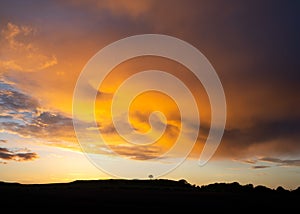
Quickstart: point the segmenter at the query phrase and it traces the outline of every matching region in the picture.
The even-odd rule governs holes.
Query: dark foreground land
[[[280,188],[275,190],[267,188],[263,186],[243,185],[236,183],[217,183],[199,187],[188,183],[184,180],[177,181],[167,180],[97,180],[93,181],[75,181],[70,183],[52,184],[41,184],[25,185],[14,183],[8,183],[0,182],[0,191],[1,197],[0,204],[2,208],[6,207],[14,213],[20,209],[25,213],[87,213],[91,212],[96,213],[104,213],[105,211],[126,213],[131,212],[138,213],[165,212],[169,213],[173,212],[188,213],[194,212],[199,213],[215,212],[230,213],[241,213],[277,211],[283,211],[286,213],[299,210],[300,198],[300,188],[290,191]]]

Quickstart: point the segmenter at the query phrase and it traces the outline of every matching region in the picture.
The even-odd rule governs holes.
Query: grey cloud
[[[111,123],[108,125],[104,125],[98,124],[99,130],[100,130],[102,134],[106,134],[108,135],[113,134],[117,134],[116,130],[113,124]]]
[[[267,162],[275,164],[277,164],[277,166],[300,166],[300,159],[284,159],[284,160],[282,159],[270,157],[265,157],[258,160],[262,161]]]
[[[224,136],[225,139],[231,140],[235,140],[241,142],[245,145],[253,143],[265,142],[265,141],[283,138],[296,138],[300,139],[300,120],[296,118],[291,119],[285,119],[273,121],[256,121],[252,126],[248,128],[240,129],[226,130]]]
[[[264,158],[260,158],[251,160],[236,160],[247,164],[251,164],[252,165],[251,168],[254,169],[262,169],[272,167],[291,166],[293,166],[300,167],[300,159],[282,159],[274,157],[262,157]],[[262,164],[264,163],[268,163],[268,165]]]
[[[243,163],[252,164],[258,163],[257,162],[257,160],[242,160]]]
[[[38,108],[39,106],[37,100],[36,100],[28,95],[19,91],[11,86],[11,85],[6,83],[2,81],[0,81],[0,115],[0,119],[5,120],[13,119],[20,120],[24,122],[30,122],[31,118],[35,116],[38,112]]]
[[[10,84],[0,81],[0,88],[2,89],[0,92],[0,104],[1,102],[0,110],[1,114],[0,117],[1,121],[0,126],[0,130],[6,132],[17,134],[23,137],[36,137],[53,141],[75,141],[75,135],[73,127],[72,119],[68,117],[61,115],[60,113],[48,111],[42,111],[40,106],[37,100],[30,96],[14,88]]]
[[[48,112],[44,112],[40,115],[49,114],[49,122],[44,117],[42,120],[40,116],[32,118],[32,122],[29,124],[21,124],[15,121],[3,122],[0,125],[0,130],[14,133],[26,138],[31,137],[36,137],[50,140],[54,141],[65,140],[70,141],[75,140],[74,129],[73,130],[72,119],[59,115],[51,115],[53,114]],[[60,117],[63,119],[59,122]]]
[[[37,101],[29,96],[25,94],[9,89],[4,89],[4,91],[1,87],[0,95],[1,111],[11,110],[26,111],[35,110],[38,105]]]
[[[11,149],[0,147],[0,160],[2,160],[0,163],[6,164],[7,162],[5,161],[12,161],[10,160],[17,161],[31,161],[37,159],[38,157],[37,153],[31,152],[28,150],[18,152],[18,150],[14,151],[14,149]]]
[[[255,166],[250,167],[253,169],[263,169],[268,168],[271,166],[261,165],[257,165]]]
[[[232,155],[237,156],[246,155],[248,153],[252,153],[248,155],[253,155],[253,150],[251,151],[248,149],[255,147],[273,145],[269,151],[263,151],[268,152],[270,156],[276,149],[276,155],[285,154],[287,153],[292,154],[300,154],[300,144],[298,143],[300,139],[300,120],[296,118],[291,119],[287,118],[286,119],[269,121],[260,121],[258,120],[251,125],[253,126],[237,129],[225,130],[222,142],[218,151],[218,154],[223,155]],[[262,151],[257,150],[258,153]]]
[[[56,113],[48,112],[42,112],[38,117],[34,118],[34,124],[44,127],[50,131],[56,129],[56,127],[65,128],[63,129],[69,128],[69,129],[73,127],[72,120],[72,119]]]
[[[22,92],[17,89],[11,84],[0,79],[0,89],[1,89],[0,93],[0,97],[1,111],[7,110],[10,111],[34,111],[39,105],[36,99],[33,98],[29,95]],[[1,79],[3,77],[1,76],[0,76]]]
[[[2,115],[0,115],[0,119],[5,120],[13,119],[13,116],[9,115],[3,115],[6,113],[2,113]]]

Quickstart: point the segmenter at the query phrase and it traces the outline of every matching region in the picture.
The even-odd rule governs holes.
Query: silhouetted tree
[[[277,192],[282,194],[290,192],[282,187],[283,186],[278,186],[276,189]]]
[[[189,183],[184,179],[179,180],[178,182],[186,185],[187,184]]]

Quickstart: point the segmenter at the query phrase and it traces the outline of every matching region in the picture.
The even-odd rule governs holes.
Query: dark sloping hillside
[[[175,181],[171,180],[95,180],[91,181],[75,181],[70,183],[52,184],[45,184],[23,185],[15,183],[0,183],[1,203],[6,206],[11,207],[15,210],[30,206],[30,212],[45,210],[49,211],[74,212],[86,213],[87,211],[96,210],[109,209],[113,211],[119,209],[144,212],[164,210],[166,211],[194,210],[243,212],[242,208],[251,211],[257,211],[258,209],[273,210],[287,210],[295,208],[300,198],[300,188],[293,191],[288,191],[278,187],[276,190],[261,186],[253,187],[253,185],[241,185],[237,183],[217,183],[199,187],[188,183],[184,180]]]

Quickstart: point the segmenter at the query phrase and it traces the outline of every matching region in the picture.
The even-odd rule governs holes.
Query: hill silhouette
[[[108,209],[112,211],[122,210],[146,212],[150,211],[155,212],[164,210],[170,212],[182,210],[202,210],[216,212],[224,211],[237,212],[245,212],[262,210],[283,210],[287,211],[295,208],[300,198],[300,187],[294,190],[286,190],[280,186],[276,189],[272,189],[262,186],[258,186],[254,187],[252,184],[242,185],[236,182],[230,183],[218,183],[201,186],[193,185],[182,179],[177,181],[160,179],[146,180],[131,180],[111,179],[109,180],[81,180],[68,183],[46,184],[24,184],[0,182],[1,204],[14,209],[21,209],[25,207],[31,207],[30,212],[41,210],[56,212],[65,212],[86,213],[87,211]]]

